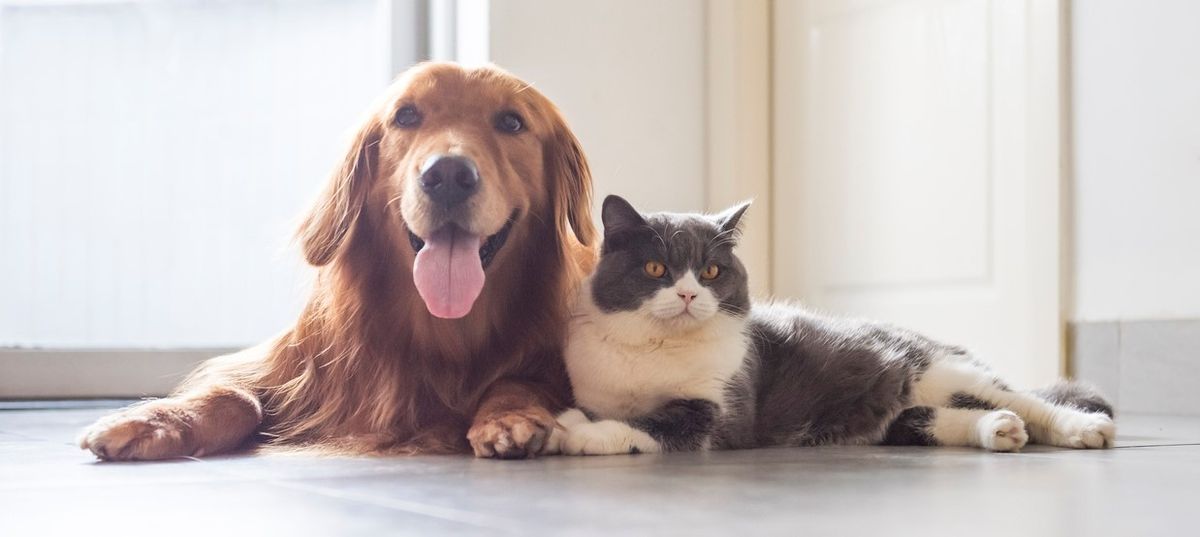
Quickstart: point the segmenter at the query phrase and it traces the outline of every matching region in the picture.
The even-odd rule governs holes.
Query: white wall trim
[[[1072,127],[1074,123],[1073,91],[1074,83],[1072,5],[1071,0],[1061,0],[1058,5],[1059,94],[1058,126],[1059,130],[1059,275],[1059,318],[1060,328],[1064,334],[1060,365],[1060,371],[1069,376],[1073,370],[1072,335],[1070,323],[1076,316],[1075,304],[1078,291],[1076,245],[1074,238],[1076,234],[1075,194],[1076,190],[1074,133]]]
[[[1032,53],[1028,57],[1031,86],[1028,90],[1027,162],[1031,188],[1039,189],[1039,194],[1030,197],[1033,203],[1044,204],[1053,208],[1031,210],[1035,216],[1054,215],[1053,220],[1029,222],[1033,230],[1057,229],[1057,233],[1030,233],[1030,239],[1047,259],[1054,259],[1053,273],[1035,276],[1038,296],[1052,297],[1053,307],[1038,308],[1047,318],[1034,320],[1053,327],[1053,332],[1041,335],[1048,340],[1053,337],[1058,343],[1057,361],[1059,376],[1068,373],[1067,333],[1068,303],[1063,300],[1071,294],[1071,275],[1064,267],[1070,267],[1069,227],[1063,225],[1071,213],[1065,193],[1068,189],[1067,124],[1064,120],[1065,93],[1069,61],[1067,57],[1067,26],[1064,18],[1067,13],[1067,0],[1029,2],[1029,46]]]
[[[429,57],[431,47],[430,16],[430,0],[378,0],[378,5],[380,30],[386,41],[390,55],[388,59],[387,72],[393,76],[397,75],[410,66],[414,58],[421,59]]]
[[[467,66],[477,66],[487,64],[490,60],[491,0],[457,0],[458,5],[456,9],[456,25],[454,36],[456,43],[456,53],[455,60]]]
[[[451,61],[457,59],[457,30],[458,24],[456,0],[428,0],[427,20],[428,36],[428,58],[437,61]]]

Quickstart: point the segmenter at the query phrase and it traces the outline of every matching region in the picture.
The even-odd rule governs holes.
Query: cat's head
[[[718,315],[744,317],[750,306],[747,275],[743,265],[732,251],[740,237],[739,223],[749,205],[749,201],[716,215],[665,213],[641,214],[626,200],[617,196],[608,196],[603,203],[604,238],[601,257],[590,283],[592,298],[596,306],[604,313],[632,312],[665,329],[680,331],[698,328]]]

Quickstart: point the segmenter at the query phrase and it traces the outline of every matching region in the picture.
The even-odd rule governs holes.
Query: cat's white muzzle
[[[676,328],[691,328],[712,318],[719,309],[719,302],[711,291],[700,284],[695,275],[689,272],[670,287],[660,290],[642,306],[653,318],[660,322]]]

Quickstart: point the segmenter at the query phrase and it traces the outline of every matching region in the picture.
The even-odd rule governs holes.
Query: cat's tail
[[[1032,392],[1036,396],[1052,404],[1074,407],[1089,413],[1103,413],[1114,418],[1114,408],[1094,386],[1085,382],[1069,380],[1061,380],[1055,384]]]

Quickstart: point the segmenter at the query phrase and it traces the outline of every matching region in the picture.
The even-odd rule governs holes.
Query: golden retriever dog
[[[210,455],[261,442],[351,453],[448,453],[473,451],[479,457],[515,458],[536,456],[555,422],[553,413],[569,401],[569,386],[560,354],[570,295],[595,262],[590,172],[578,142],[553,104],[530,85],[492,66],[470,69],[453,64],[428,62],[402,73],[373,107],[355,135],[348,152],[299,230],[298,239],[308,262],[319,268],[311,298],[294,325],[277,337],[251,349],[206,361],[170,397],[139,403],[99,420],[84,431],[79,444],[103,460],[145,460]]]

